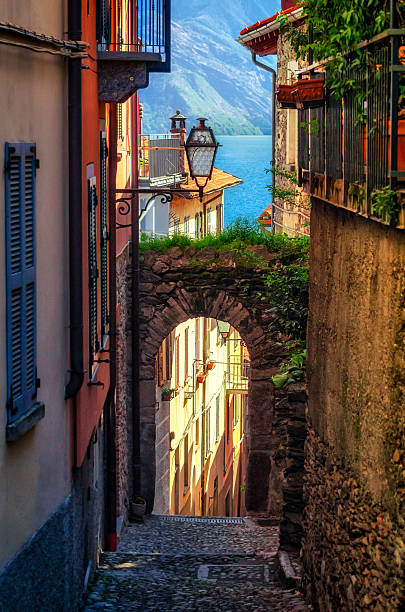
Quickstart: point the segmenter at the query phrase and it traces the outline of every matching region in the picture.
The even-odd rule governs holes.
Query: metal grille
[[[101,242],[100,246],[101,258],[100,266],[101,270],[100,286],[101,298],[101,338],[103,339],[106,333],[109,320],[108,311],[108,240],[107,201],[108,203],[107,190],[107,146],[106,133],[101,131],[100,138],[100,234]]]
[[[299,168],[302,170],[309,170],[309,130],[308,126],[309,118],[309,109],[303,109],[298,111],[298,158]]]
[[[368,179],[368,196],[376,188],[380,188],[388,184],[388,158],[389,136],[390,88],[389,53],[389,47],[385,46],[374,51],[373,59],[378,69],[377,73],[370,70],[369,78],[371,85],[371,89],[368,101],[367,163]]]
[[[310,158],[311,172],[322,174],[325,172],[325,107],[311,109],[310,116],[310,121],[311,121],[309,129],[310,133]]]
[[[170,37],[169,29],[170,25],[170,0],[132,0],[129,4],[129,9],[126,19],[127,24],[136,24],[129,35],[123,41],[122,37],[121,26],[117,27],[116,37],[111,30],[111,9],[109,0],[98,0],[97,13],[97,29],[98,51],[105,51],[147,53],[167,55]],[[112,41],[115,37],[117,42]]]
[[[97,199],[95,178],[88,180],[88,258],[89,280],[89,375],[91,378],[91,371],[95,355],[99,349],[99,343],[97,331],[97,315],[98,311],[97,304],[97,290],[98,278],[97,255],[97,236],[96,213]]]
[[[358,121],[359,107],[357,102],[352,93],[344,97],[344,176],[346,185],[350,185],[350,183],[356,183],[363,184],[365,179],[364,166],[365,161],[364,156],[364,125]],[[347,78],[356,81],[364,91],[365,83],[364,74],[358,69],[349,69],[347,72]]]
[[[336,179],[341,179],[343,175],[343,169],[342,165],[343,159],[343,144],[342,140],[343,136],[342,115],[343,110],[342,105],[342,99],[337,99],[334,95],[329,95],[326,114],[326,169],[327,175]]]
[[[155,179],[168,176],[180,174],[181,172],[180,142],[179,138],[166,137],[168,138],[150,139],[149,144],[151,148],[149,154],[149,173],[150,179]],[[154,146],[156,149],[152,150]]]

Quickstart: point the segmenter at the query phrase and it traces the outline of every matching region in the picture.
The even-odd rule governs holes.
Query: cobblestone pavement
[[[145,518],[145,524],[131,525],[121,539],[118,552],[104,554],[84,608],[85,612],[100,610],[124,612],[146,610],[159,612],[168,611],[229,612],[264,611],[302,612],[310,609],[304,603],[300,593],[295,590],[283,588],[278,579],[277,565],[278,527],[258,527],[249,520],[208,518],[151,516]]]

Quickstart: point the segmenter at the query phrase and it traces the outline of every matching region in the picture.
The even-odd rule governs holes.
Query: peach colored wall
[[[64,401],[64,386],[68,363],[68,341],[67,196],[68,192],[67,175],[67,85],[66,60],[60,57],[36,53],[2,44],[0,56],[0,115],[3,119],[0,123],[0,166],[4,160],[4,142],[9,141],[35,141],[40,165],[36,180],[37,327],[38,374],[42,382],[37,398],[45,403],[45,418],[19,440],[13,443],[5,443],[6,412],[5,279],[4,223],[4,173],[0,172],[0,364],[0,530],[0,568],[6,563],[44,522],[70,492],[70,405]],[[0,6],[0,19],[63,38],[64,26],[64,2],[56,0],[7,2],[2,0]]]

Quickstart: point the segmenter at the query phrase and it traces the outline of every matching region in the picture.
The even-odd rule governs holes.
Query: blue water
[[[226,226],[239,217],[245,217],[255,221],[261,213],[271,202],[271,196],[266,187],[271,181],[271,175],[265,174],[265,169],[270,167],[272,141],[270,136],[217,136],[218,140],[223,146],[219,148],[215,164],[220,169],[230,173],[243,180],[243,184],[225,190],[224,222]]]

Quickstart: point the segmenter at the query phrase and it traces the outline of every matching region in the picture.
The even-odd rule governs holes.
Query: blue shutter
[[[101,341],[103,341],[107,331],[109,321],[108,306],[108,242],[109,238],[108,229],[108,212],[107,208],[108,198],[107,190],[108,186],[107,173],[107,158],[108,154],[107,143],[107,137],[106,132],[100,132],[100,238],[101,242],[100,247],[100,278],[101,300]]]
[[[96,211],[97,203],[96,178],[94,177],[88,179],[88,256],[89,278],[89,376],[92,377],[92,367],[94,363],[94,359],[100,348],[98,333],[98,307],[97,302],[98,296],[97,292],[99,275],[97,257],[97,218]]]
[[[35,145],[31,143],[6,143],[5,156],[6,279],[7,307],[7,390],[8,422],[12,422],[32,406],[36,393],[36,327],[35,244],[35,178],[36,166]]]

